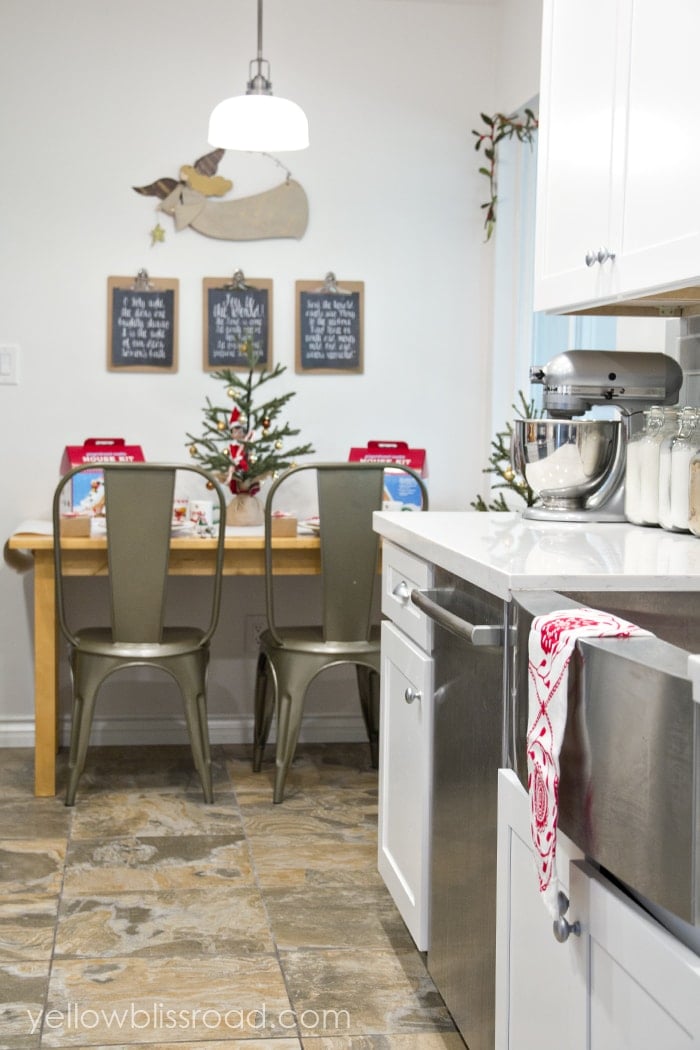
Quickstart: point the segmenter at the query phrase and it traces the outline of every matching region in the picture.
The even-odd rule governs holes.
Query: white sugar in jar
[[[647,525],[659,525],[659,486],[660,450],[662,442],[677,430],[678,409],[664,408],[659,412],[650,414],[647,433],[640,444],[641,457],[640,462],[641,485],[640,490],[640,509],[641,523]]]
[[[670,528],[674,531],[688,531],[690,514],[690,464],[695,454],[700,448],[700,429],[698,425],[700,418],[697,408],[684,409],[678,436],[671,446],[670,467]]]

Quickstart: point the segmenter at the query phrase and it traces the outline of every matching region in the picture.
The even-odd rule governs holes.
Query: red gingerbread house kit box
[[[422,478],[427,477],[427,461],[426,450],[409,448],[408,443],[401,441],[369,441],[366,447],[350,448],[349,462],[385,463],[384,482],[384,510],[421,510],[421,491],[415,479],[397,467],[409,467]]]
[[[95,464],[95,469],[78,474],[64,490],[61,513],[65,515],[90,515],[99,514],[103,506],[104,498],[103,472],[99,467],[100,463],[144,462],[144,457],[141,447],[136,445],[127,445],[124,438],[89,438],[80,446],[67,446],[64,450],[60,468],[62,476],[75,466],[86,464]]]

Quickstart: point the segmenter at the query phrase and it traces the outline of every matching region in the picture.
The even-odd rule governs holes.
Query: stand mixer
[[[643,424],[643,410],[653,405],[676,404],[683,377],[681,368],[673,358],[660,353],[571,350],[557,355],[544,366],[533,366],[530,370],[531,382],[544,386],[543,407],[550,418],[515,420],[512,453],[513,468],[524,476],[539,498],[539,504],[522,512],[524,517],[539,520],[598,522],[624,522],[624,483],[627,441]],[[578,419],[595,406],[613,406],[619,413],[620,419]]]

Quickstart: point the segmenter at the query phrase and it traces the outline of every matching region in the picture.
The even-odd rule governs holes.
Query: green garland
[[[471,130],[476,139],[474,149],[482,152],[489,164],[479,168],[479,173],[485,176],[489,183],[489,200],[482,204],[481,208],[485,211],[484,227],[486,232],[485,241],[491,238],[496,220],[496,206],[498,201],[496,171],[498,143],[505,139],[515,136],[519,141],[531,144],[538,126],[538,121],[531,109],[525,107],[522,118],[506,116],[500,113],[490,116],[481,112],[481,118],[486,126],[487,131]]]

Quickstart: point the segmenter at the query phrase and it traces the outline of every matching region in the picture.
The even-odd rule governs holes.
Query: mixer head
[[[543,407],[551,417],[565,419],[582,415],[595,405],[613,404],[625,414],[638,412],[652,404],[667,405],[676,404],[683,377],[682,369],[674,359],[662,353],[589,350],[569,350],[553,357],[545,366],[532,366],[530,370],[530,382],[543,384]]]

